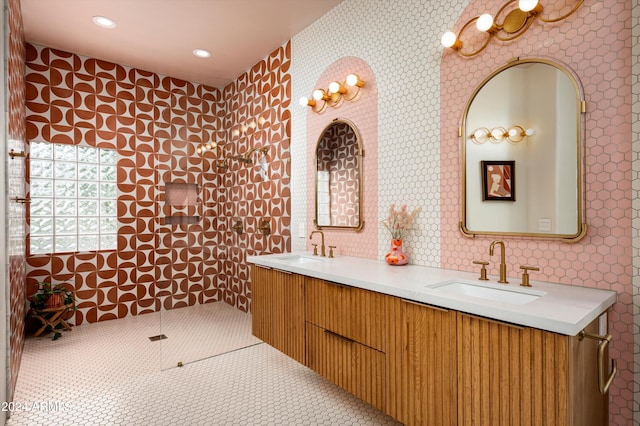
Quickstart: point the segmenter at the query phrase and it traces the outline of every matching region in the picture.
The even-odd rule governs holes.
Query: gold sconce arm
[[[31,203],[31,199],[30,198],[20,197],[14,197],[10,199],[12,200],[11,201],[18,203],[25,204]]]
[[[601,335],[589,333],[582,330],[578,335],[580,339],[587,338],[599,341],[597,358],[598,368],[598,379],[599,389],[602,395],[607,393],[614,378],[617,373],[617,363],[615,359],[611,359],[611,372],[608,378],[606,378],[606,369],[605,360],[607,348],[612,339],[612,335],[601,336]]]
[[[499,9],[494,16],[486,13],[468,20],[459,31],[457,35],[453,31],[448,31],[443,35],[441,42],[444,47],[453,49],[460,55],[466,57],[475,56],[484,50],[493,37],[501,41],[511,41],[523,35],[536,20],[546,23],[554,23],[564,20],[576,12],[583,4],[585,0],[577,0],[576,4],[566,13],[554,18],[541,16],[544,9],[539,0],[519,0],[515,6],[516,0],[507,0]],[[463,51],[464,42],[461,40],[465,31],[475,23],[476,30],[487,34],[485,40],[481,45],[470,50]],[[469,37],[473,40],[473,36]]]

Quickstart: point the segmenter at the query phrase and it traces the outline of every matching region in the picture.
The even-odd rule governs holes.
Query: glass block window
[[[117,245],[117,202],[116,169],[117,155],[115,150],[89,147],[38,142],[30,142],[30,184],[31,206],[30,253],[35,254],[43,253],[72,252],[115,249]]]

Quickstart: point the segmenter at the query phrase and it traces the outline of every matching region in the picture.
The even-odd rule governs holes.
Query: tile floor
[[[168,324],[163,329],[156,313],[76,327],[54,342],[50,336],[27,338],[16,391],[14,410],[7,424],[11,426],[92,425],[127,426],[180,425],[396,425],[395,421],[265,344],[252,342],[248,330],[222,334],[221,340],[236,334],[244,334],[243,348],[187,364],[180,368],[163,369],[161,345],[171,340]],[[204,340],[201,336],[182,341],[189,351],[200,346]],[[162,333],[167,334],[168,340],[152,342],[147,337]],[[198,331],[201,326],[191,326]],[[207,315],[195,315],[203,319]]]

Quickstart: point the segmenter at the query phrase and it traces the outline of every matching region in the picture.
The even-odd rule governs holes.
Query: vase
[[[394,265],[398,266],[400,265],[404,265],[408,263],[408,259],[407,255],[403,252],[402,245],[402,240],[396,239],[391,240],[391,249],[385,256],[385,261],[390,265]]]

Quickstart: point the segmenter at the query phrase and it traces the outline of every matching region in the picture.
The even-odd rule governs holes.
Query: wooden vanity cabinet
[[[597,372],[597,342],[526,327],[522,327],[458,312],[457,317],[458,425],[515,426],[519,425],[562,426],[573,426],[606,425],[608,420],[607,405],[607,395],[602,395],[599,390]],[[598,333],[597,319],[587,327],[587,331]]]
[[[318,279],[252,265],[252,306],[254,335],[310,368],[334,383],[407,425],[554,426],[606,426],[608,419],[608,396],[600,393],[598,383],[598,342],[515,325],[405,300],[375,292],[328,282]],[[598,319],[584,330],[598,335]]]
[[[288,356],[303,364],[305,363],[305,323],[304,300],[304,276],[288,272],[255,265],[251,265],[252,291],[252,329],[253,335],[279,350]]]
[[[456,350],[456,312],[392,297],[388,307],[388,325],[387,382],[387,413],[407,425],[455,425],[457,421],[456,396],[457,381]]]
[[[386,306],[389,296],[378,293],[323,281],[315,278],[307,277],[305,283],[306,329],[307,334],[306,365],[319,374],[351,393],[381,410],[385,411],[386,324],[385,320]]]

